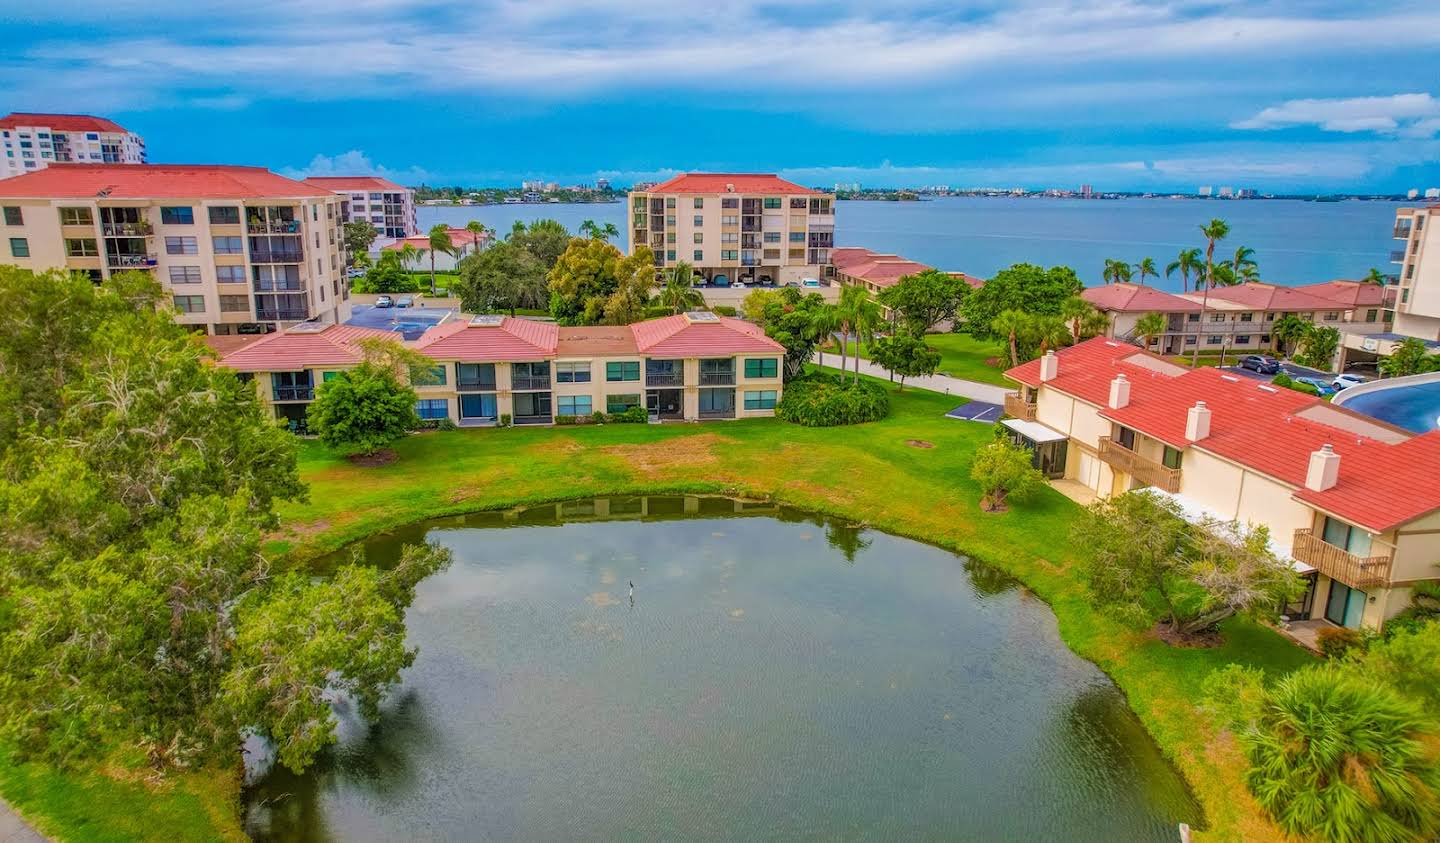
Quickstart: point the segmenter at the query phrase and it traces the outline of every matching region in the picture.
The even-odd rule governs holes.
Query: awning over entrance
[[[1029,440],[1038,444],[1067,440],[1067,436],[1037,422],[1017,419],[1003,419],[1001,424]]]
[[[1192,524],[1201,522],[1208,517],[1223,523],[1232,523],[1234,519],[1217,512],[1194,500],[1177,493],[1169,493],[1153,487],[1147,487],[1142,491],[1156,496],[1170,499],[1179,505],[1184,519]],[[1316,569],[1309,565],[1292,558],[1292,546],[1279,539],[1288,539],[1290,534],[1278,538],[1272,531],[1269,538],[1268,547],[1278,558],[1288,561],[1294,570],[1303,574],[1313,573]]]

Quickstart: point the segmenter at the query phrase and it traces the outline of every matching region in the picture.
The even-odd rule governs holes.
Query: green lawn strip
[[[217,771],[172,776],[161,786],[152,786],[138,779],[92,771],[62,771],[40,762],[15,763],[8,748],[0,743],[0,790],[11,807],[41,833],[58,841],[202,841],[247,839],[239,825],[237,778],[231,771]]]
[[[941,352],[941,363],[936,372],[958,378],[992,384],[1008,386],[1014,385],[1005,379],[1003,373],[1006,367],[1006,353],[1003,342],[978,339],[966,333],[937,333],[924,336],[925,343]],[[854,340],[846,343],[846,352],[853,355],[856,345]],[[826,349],[827,365],[830,357],[834,353],[838,365],[839,356],[837,352]],[[870,359],[866,349],[862,347],[861,358]],[[990,365],[989,360],[997,360],[995,365]],[[832,343],[831,348],[838,348]]]
[[[942,546],[991,564],[1013,575],[1052,606],[1066,644],[1112,676],[1162,750],[1180,767],[1206,811],[1210,840],[1267,839],[1277,835],[1244,790],[1242,761],[1232,742],[1219,736],[1198,708],[1201,683],[1211,671],[1231,662],[1251,663],[1278,675],[1311,661],[1308,654],[1272,630],[1240,618],[1224,624],[1226,644],[1216,649],[1177,649],[1123,626],[1092,608],[1075,573],[1069,530],[1078,507],[1051,489],[1003,514],[985,514],[979,510],[979,490],[967,475],[971,454],[992,436],[990,426],[942,418],[955,399],[923,391],[892,392],[893,414],[885,421],[848,428],[806,429],[768,419],[704,425],[617,425],[440,432],[411,437],[399,444],[397,461],[381,468],[357,468],[308,441],[302,450],[301,469],[311,488],[310,501],[281,507],[288,530],[275,537],[271,550],[288,552],[287,564],[296,564],[379,531],[435,516],[608,494],[713,493],[770,499]]]

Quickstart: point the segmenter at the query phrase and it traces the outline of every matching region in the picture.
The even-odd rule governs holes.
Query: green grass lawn
[[[1003,342],[979,339],[965,333],[927,334],[924,339],[927,344],[941,352],[941,362],[937,372],[958,378],[1003,386],[1013,386],[1002,376],[1008,361]],[[852,341],[846,343],[847,353],[853,354],[856,344]],[[869,359],[869,355],[862,346],[862,358]],[[990,360],[997,361],[992,366]]]
[[[301,475],[310,485],[309,501],[281,506],[282,527],[266,544],[278,566],[295,566],[373,533],[433,516],[606,494],[708,493],[770,499],[925,541],[983,560],[1012,574],[1053,607],[1061,635],[1073,650],[1110,673],[1159,745],[1187,777],[1206,812],[1211,840],[1278,839],[1242,785],[1243,760],[1233,741],[1215,731],[1197,707],[1201,682],[1213,669],[1237,661],[1283,673],[1309,661],[1310,656],[1270,629],[1236,618],[1224,624],[1225,644],[1215,649],[1174,649],[1093,609],[1075,572],[1076,556],[1068,535],[1078,507],[1051,489],[1005,513],[982,513],[979,489],[967,475],[974,449],[991,439],[991,426],[943,418],[956,399],[912,388],[898,395],[888,383],[894,412],[884,421],[848,428],[806,429],[768,418],[699,425],[624,425],[466,430],[418,434],[398,443],[395,463],[362,469],[308,441],[301,446]],[[87,810],[79,782],[65,782],[49,801],[35,798],[12,775],[0,779],[0,789],[23,810],[47,819]],[[153,817],[166,810],[194,823],[201,800],[179,788],[142,806]],[[89,837],[84,824],[55,822],[44,826],[64,838]],[[219,818],[213,833],[235,835],[238,826]],[[144,838],[126,825],[112,839]]]

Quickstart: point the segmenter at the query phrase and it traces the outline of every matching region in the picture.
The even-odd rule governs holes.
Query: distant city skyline
[[[152,162],[256,164],[291,176],[375,174],[408,184],[518,185],[522,180],[625,185],[694,170],[774,172],[805,185],[863,184],[868,187],[981,186],[1193,193],[1204,184],[1283,193],[1400,193],[1440,186],[1440,89],[1423,68],[1440,65],[1440,8],[1427,0],[1398,0],[1368,9],[1340,0],[1261,0],[1243,5],[1182,0],[1161,5],[1122,0],[914,3],[879,11],[852,0],[821,12],[811,4],[739,0],[720,15],[701,3],[478,2],[359,0],[301,3],[255,0],[246,10],[265,27],[237,28],[227,8],[159,0],[114,16],[97,1],[10,10],[10,49],[0,63],[0,111],[80,112],[107,116],[145,137]]]

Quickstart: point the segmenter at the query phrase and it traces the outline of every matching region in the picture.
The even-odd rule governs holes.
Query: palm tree
[[[1209,287],[1225,287],[1234,286],[1242,280],[1229,263],[1221,263],[1214,265],[1211,271],[1213,275],[1206,281]],[[1246,270],[1253,272],[1252,268],[1247,267]]]
[[[847,336],[854,335],[857,345],[855,356],[855,373],[854,382],[858,384],[860,352],[863,343],[873,340],[876,328],[883,322],[883,311],[879,304],[873,299],[869,291],[862,287],[851,285],[842,288],[838,306],[842,324],[842,332]]]
[[[438,252],[442,252],[454,256],[456,251],[449,232],[449,226],[443,223],[437,223],[428,231],[431,272],[430,289],[432,297],[436,291],[436,256]]]
[[[819,356],[819,365],[823,368],[823,350],[827,342],[832,340],[836,331],[841,328],[841,321],[838,309],[835,305],[827,303],[815,309],[812,314],[808,328],[811,336],[817,340],[817,348]],[[844,348],[842,343],[842,372],[844,360]]]
[[[1229,264],[1231,268],[1237,277],[1244,277],[1244,271],[1247,267],[1253,270],[1257,270],[1258,266],[1253,257],[1256,251],[1250,247],[1240,246],[1235,251],[1233,260]]]
[[[418,261],[421,251],[411,243],[406,240],[397,251],[401,264],[407,267],[413,263]]]
[[[1287,355],[1287,345],[1291,353],[1304,341],[1313,327],[1311,323],[1293,314],[1287,314],[1276,321],[1271,328],[1270,333],[1283,357]]]
[[[1106,259],[1102,276],[1106,284],[1113,283],[1128,283],[1131,278],[1131,267],[1127,262],[1110,259]]]
[[[1381,271],[1372,267],[1362,281],[1379,286],[1384,286],[1387,282],[1387,276],[1381,273]]]
[[[1049,314],[1036,314],[1028,316],[1028,324],[1025,331],[1028,344],[1036,346],[1040,355],[1044,354],[1047,350],[1064,346],[1071,338],[1070,329],[1061,317]]]
[[[473,253],[478,253],[482,248],[488,237],[493,236],[493,230],[488,228],[482,223],[476,220],[472,220],[466,223],[465,229],[474,234]]]
[[[1030,321],[1028,315],[1022,311],[1012,309],[1001,312],[995,318],[990,326],[992,331],[1007,338],[1012,368],[1018,365],[1018,337],[1027,330]]]
[[[1181,250],[1178,254],[1177,260],[1168,264],[1165,270],[1165,275],[1168,279],[1174,272],[1179,271],[1182,276],[1182,292],[1188,292],[1191,273],[1198,274],[1202,267],[1201,254],[1200,249],[1194,248]]]
[[[1165,333],[1167,329],[1167,319],[1162,313],[1147,313],[1136,321],[1133,330],[1133,334],[1141,338],[1143,347],[1148,350],[1154,340]]]
[[[1079,342],[1087,334],[1093,335],[1103,331],[1109,324],[1108,318],[1089,302],[1079,296],[1072,296],[1061,303],[1060,316],[1068,323],[1070,332],[1075,342]]]
[[[1135,269],[1139,276],[1139,283],[1143,285],[1147,277],[1159,278],[1153,258],[1147,257],[1135,265]]]
[[[607,240],[618,236],[619,232],[616,226],[612,223],[597,224],[594,220],[586,219],[579,225],[579,231],[591,239]]]
[[[1214,218],[1207,224],[1200,226],[1201,233],[1207,239],[1207,245],[1205,253],[1205,276],[1206,280],[1214,278],[1214,252],[1216,243],[1226,237],[1229,232],[1229,227],[1225,220]],[[1207,282],[1201,304],[1200,322],[1203,331],[1208,307],[1208,296],[1211,285]],[[1201,343],[1197,340],[1192,356],[1192,366],[1198,366],[1198,357]]]
[[[676,314],[701,307],[704,303],[703,295],[693,287],[694,269],[688,262],[680,261],[665,273],[665,283],[659,294],[660,305],[671,309]]]
[[[1262,281],[1257,267],[1253,266],[1243,266],[1237,281],[1241,283],[1249,283]]]

